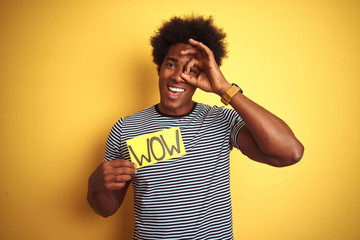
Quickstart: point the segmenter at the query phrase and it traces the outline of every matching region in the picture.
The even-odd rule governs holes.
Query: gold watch
[[[221,102],[226,105],[228,105],[231,100],[236,93],[238,92],[243,93],[242,89],[237,85],[234,83],[232,83],[232,87],[225,93],[223,95],[221,99]]]

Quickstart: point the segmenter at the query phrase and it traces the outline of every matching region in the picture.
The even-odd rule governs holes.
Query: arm
[[[250,158],[256,161],[279,167],[293,164],[301,159],[304,150],[303,146],[295,136],[289,127],[280,119],[239,92],[232,98],[230,103],[245,122],[245,127],[238,133],[237,142],[241,151]],[[186,82],[199,88],[205,91],[215,93],[221,97],[231,86],[222,74],[214,58],[213,54],[209,48],[200,42],[190,39],[189,43],[195,47],[184,51],[181,54],[193,54],[197,57],[192,58],[187,64],[185,72],[181,75]],[[198,76],[194,76],[187,73],[193,66],[198,68],[201,72]]]
[[[268,111],[252,101],[242,94],[239,91],[233,98],[230,103],[233,107],[243,119],[245,123],[245,127],[240,131],[237,137],[237,143],[241,151],[251,159],[277,167],[281,167],[291,165],[297,162],[302,158],[304,147],[296,137],[286,123]]]
[[[131,178],[131,174],[136,174],[136,165],[129,161],[119,159],[117,160],[107,161],[100,164],[100,165],[91,175],[88,182],[88,190],[87,199],[89,204],[97,214],[106,217],[113,215],[118,209],[121,205],[126,194]]]

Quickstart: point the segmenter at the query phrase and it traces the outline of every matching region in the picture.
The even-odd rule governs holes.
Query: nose
[[[181,77],[182,69],[180,68],[175,71],[174,72],[172,76],[172,80],[176,81],[177,82],[185,82],[183,78]]]

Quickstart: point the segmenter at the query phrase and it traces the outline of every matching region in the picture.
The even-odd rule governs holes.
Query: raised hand
[[[181,76],[187,83],[203,90],[203,91],[216,93],[221,96],[232,86],[226,80],[219,68],[215,60],[213,53],[207,46],[200,42],[193,39],[189,39],[189,44],[195,47],[181,51],[181,54],[184,55],[194,55],[193,56],[186,65],[184,73],[181,74]],[[199,71],[197,74],[190,74],[194,72]]]

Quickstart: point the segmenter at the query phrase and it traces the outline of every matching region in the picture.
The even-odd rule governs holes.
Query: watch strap
[[[229,90],[228,91],[224,93],[221,99],[221,102],[226,105],[228,105],[233,97],[234,97],[237,92],[241,92],[242,94],[242,91],[240,87],[233,83]]]

